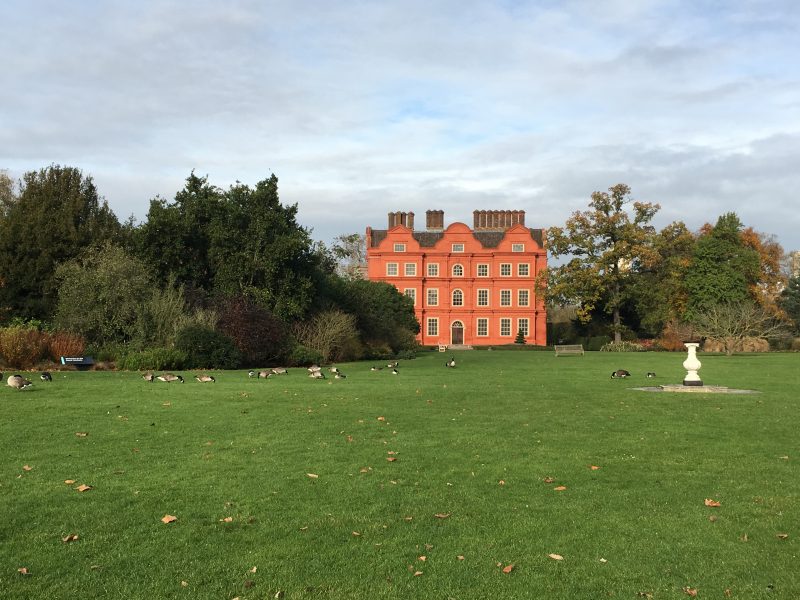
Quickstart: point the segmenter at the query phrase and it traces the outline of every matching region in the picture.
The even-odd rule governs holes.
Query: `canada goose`
[[[345,379],[346,377],[346,375],[341,372],[342,371],[337,370],[334,376],[335,379]]]
[[[656,373],[654,372],[647,372],[646,377],[649,378],[654,378],[656,377]]]
[[[378,367],[374,366],[369,370],[374,371],[378,371],[382,370],[383,367]]]
[[[317,371],[312,371],[308,374],[310,378],[319,379],[325,379],[325,377],[324,373],[320,370],[315,370]]]
[[[287,369],[282,367],[277,367],[279,368],[272,368],[271,370],[271,374],[274,375],[284,375],[288,374],[288,370]]]
[[[141,377],[146,381],[151,383],[155,380],[155,376],[153,373],[149,372],[145,374]]]
[[[394,375],[398,375],[399,373],[397,369],[395,368],[393,368],[391,372]]]
[[[52,377],[50,373],[45,371],[41,373],[40,377],[41,381],[52,382]]]
[[[249,372],[248,370],[248,377],[251,378],[255,377],[256,376],[256,372],[254,370],[250,370]]]
[[[625,378],[630,376],[630,372],[626,370],[620,369],[615,371],[611,373],[611,378]]]
[[[7,378],[7,385],[14,388],[19,390],[23,389],[32,385],[32,383],[19,375],[15,374]]]
[[[197,381],[202,383],[209,382],[214,383],[216,379],[212,376],[208,375],[203,374],[205,375],[196,375],[195,378]]]
[[[169,383],[170,382],[179,381],[180,383],[184,383],[184,380],[181,375],[175,375],[171,373],[166,373],[157,377],[161,381]]]
[[[329,369],[331,373],[335,373],[334,374],[339,372],[339,370],[337,367],[333,366],[334,367],[330,367],[330,369]]]
[[[263,370],[258,372],[258,378],[263,378],[265,379],[269,377],[270,374],[271,373],[265,370]]]
[[[394,361],[387,364],[388,369],[389,368],[396,368],[399,366],[399,362],[398,361]]]
[[[456,364],[455,358],[452,355],[450,359],[450,360],[445,363],[445,366],[449,368],[455,368]]]

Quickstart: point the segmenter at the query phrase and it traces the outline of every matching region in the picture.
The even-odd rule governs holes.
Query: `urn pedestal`
[[[683,363],[683,367],[688,371],[683,381],[683,386],[703,386],[703,383],[698,374],[698,372],[701,367],[701,363],[696,355],[697,348],[699,347],[699,343],[685,343],[688,353],[688,357]]]

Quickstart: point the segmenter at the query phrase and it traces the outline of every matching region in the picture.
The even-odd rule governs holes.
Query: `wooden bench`
[[[581,344],[575,345],[555,345],[554,348],[556,357],[563,355],[569,355],[576,354],[584,355],[584,350]]]

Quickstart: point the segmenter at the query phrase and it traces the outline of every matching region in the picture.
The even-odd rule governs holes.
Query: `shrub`
[[[218,329],[231,339],[236,347],[242,354],[245,365],[250,366],[272,364],[279,362],[285,356],[290,342],[285,325],[270,312],[244,297],[226,299],[218,308],[219,320]]]
[[[49,335],[48,344],[48,350],[50,357],[54,362],[59,362],[61,356],[79,356],[83,355],[85,348],[85,340],[81,335],[64,331],[55,331]]]
[[[121,358],[118,362],[118,367],[124,370],[136,371],[147,370],[177,370],[186,368],[188,358],[185,352],[176,349],[158,348],[129,353]]]
[[[611,342],[601,347],[600,350],[606,352],[638,352],[645,351],[645,348],[639,343],[628,341],[622,341],[618,343]]]
[[[323,361],[321,355],[318,351],[306,347],[300,344],[296,344],[292,349],[289,355],[288,362],[290,366],[307,366],[313,364],[319,364]]]
[[[176,348],[184,352],[188,358],[187,368],[230,369],[236,368],[240,365],[242,357],[230,338],[219,332],[201,325],[189,325],[180,330],[176,337]]]
[[[796,338],[794,338],[791,344],[791,350],[796,351],[800,351],[800,337]]]
[[[611,337],[604,335],[587,338],[586,347],[586,351],[598,351],[611,342]]]
[[[30,369],[44,356],[47,349],[48,335],[34,328],[23,326],[12,326],[0,330],[0,352],[8,366],[23,369]]]
[[[296,322],[293,327],[293,331],[296,338],[301,344],[318,352],[324,362],[339,360],[343,357],[343,349],[352,345],[354,340],[358,339],[358,333],[355,316],[340,310],[326,310],[306,320]]]

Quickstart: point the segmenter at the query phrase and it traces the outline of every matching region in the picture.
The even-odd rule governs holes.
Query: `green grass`
[[[700,356],[705,383],[760,390],[754,395],[668,394],[633,391],[632,386],[653,384],[643,373],[657,371],[656,383],[679,383],[684,373],[680,354],[601,354],[556,358],[550,353],[465,352],[457,355],[458,368],[444,369],[445,354],[431,353],[401,364],[400,375],[369,371],[369,364],[342,365],[347,380],[312,381],[299,370],[271,380],[249,380],[244,372],[217,372],[217,384],[147,384],[136,373],[65,373],[22,392],[0,387],[0,595],[4,598],[273,598],[282,591],[284,598],[588,598],[686,598],[683,587],[697,588],[699,598],[769,598],[800,599],[800,464],[798,400],[800,354]],[[632,380],[610,380],[609,374],[619,367],[633,372]],[[719,508],[704,507],[705,497],[722,502]],[[83,482],[95,488],[82,494],[73,489]],[[174,524],[160,522],[165,513],[179,517]],[[61,542],[68,533],[80,536],[74,543]]]

